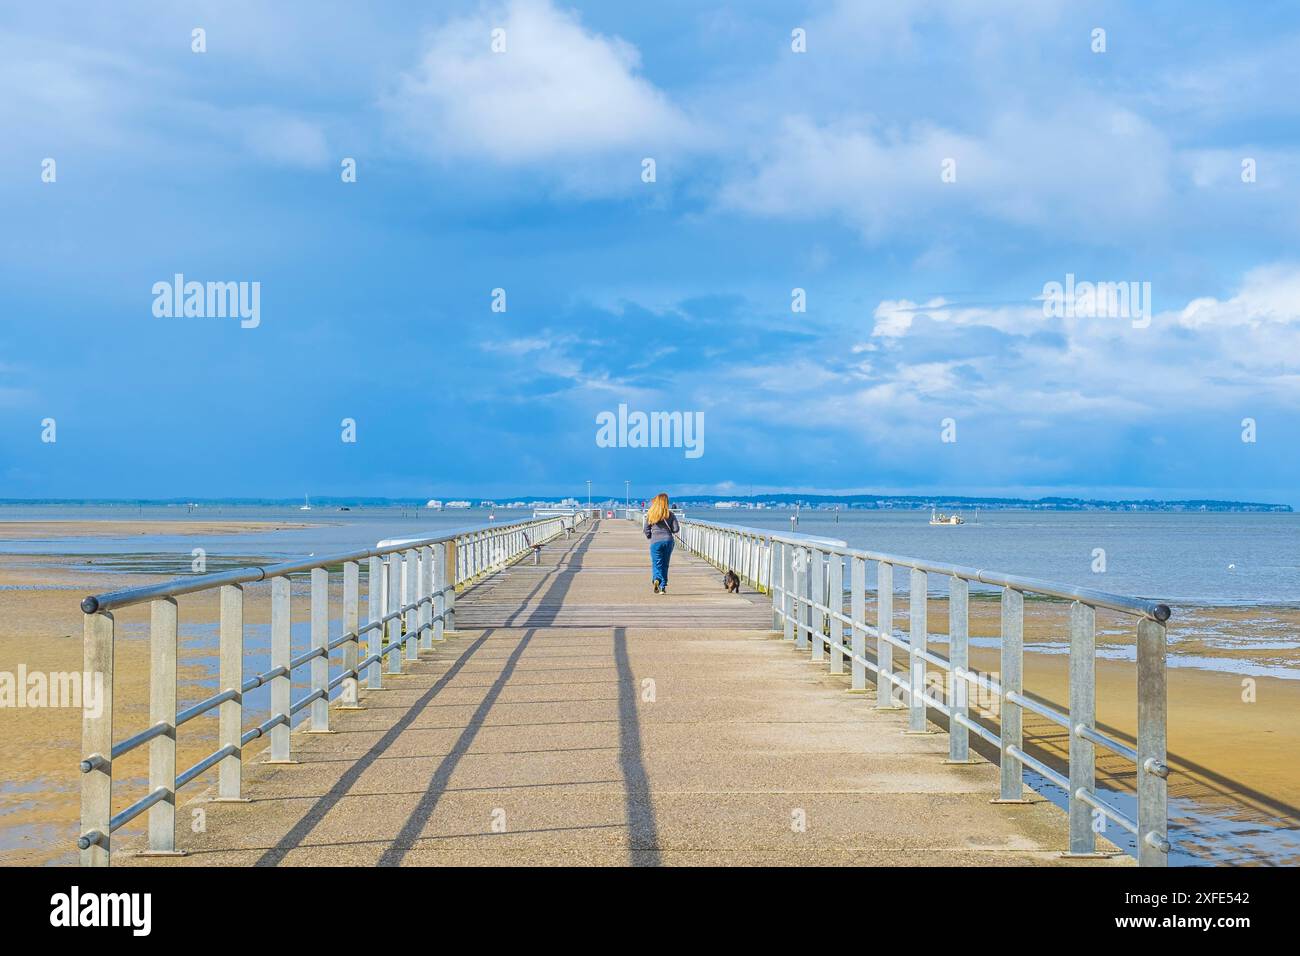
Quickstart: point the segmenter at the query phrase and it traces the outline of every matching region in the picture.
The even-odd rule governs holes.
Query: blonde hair
[[[666,493],[660,493],[652,500],[647,513],[646,522],[650,525],[654,525],[668,518],[671,512],[669,499]]]

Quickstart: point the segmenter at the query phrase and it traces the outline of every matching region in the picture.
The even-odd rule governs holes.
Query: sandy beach
[[[1300,829],[1300,772],[1294,757],[1300,750],[1300,681],[1193,667],[1168,667],[1168,762],[1173,771],[1169,787],[1171,821],[1178,822],[1181,803],[1189,800],[1210,817],[1230,823],[1282,829]],[[1100,659],[1097,663],[1097,721],[1107,732],[1132,746],[1136,729],[1136,667],[1128,661]],[[1029,695],[1063,710],[1068,710],[1068,655],[1026,652],[1023,685]],[[1240,626],[1247,613],[1238,608],[1192,610],[1170,622],[1170,656],[1195,655],[1200,642],[1196,636],[1210,623]],[[1025,713],[1025,731],[1029,752],[1064,770],[1069,740],[1063,728],[1035,714]],[[1063,605],[1026,606],[1026,642],[1042,641],[1065,633],[1067,610]],[[1136,772],[1130,762],[1098,750],[1098,783],[1132,792]],[[993,602],[973,602],[971,630],[973,635],[997,633],[997,608]],[[971,666],[983,671],[998,671],[997,648],[972,648]],[[1227,849],[1215,846],[1184,847],[1194,855],[1214,860]],[[1288,619],[1300,633],[1300,610],[1279,608],[1270,613]],[[1117,619],[1098,615],[1099,647],[1103,626],[1119,629]],[[1207,842],[1213,842],[1212,819],[1197,819]],[[935,602],[931,620],[946,621],[946,611]],[[1240,863],[1253,859],[1253,854],[1246,848],[1232,858]],[[1233,658],[1240,666],[1243,650]]]
[[[1300,751],[1300,681],[1189,667],[1171,667],[1169,674],[1169,736],[1171,817],[1177,820],[1182,801],[1189,801],[1212,816],[1260,828],[1300,828],[1300,770],[1294,759]],[[80,711],[48,708],[0,708],[0,864],[72,864],[78,813]],[[78,671],[82,664],[80,599],[86,594],[162,580],[164,576],[111,570],[88,571],[68,557],[0,555],[0,671]],[[1130,743],[1136,725],[1135,667],[1129,660],[1117,659],[1132,642],[1132,626],[1121,619],[1098,614],[1098,720],[1107,729]],[[145,726],[147,716],[147,606],[118,612],[116,739]],[[1231,652],[1205,646],[1201,634],[1251,628],[1257,609],[1189,609],[1185,614],[1175,608],[1169,653],[1220,657]],[[1067,655],[1029,650],[1025,659],[1025,689],[1032,695],[1059,706],[1067,700]],[[1066,605],[1026,602],[1026,643],[1052,649],[1065,639]],[[982,670],[997,671],[997,649],[977,644],[997,634],[998,612],[995,600],[971,600],[972,665]],[[197,681],[211,676],[211,649],[192,639],[182,639],[179,700],[192,701],[202,696]],[[1045,720],[1026,714],[1026,741],[1031,752],[1061,766],[1067,743],[1062,729]],[[178,768],[187,766],[210,752],[216,721],[205,718],[188,725],[178,744]],[[144,749],[121,760],[116,773],[124,795],[141,787],[147,771]],[[214,622],[218,618],[215,594],[188,595],[182,603],[182,622]],[[167,533],[210,534],[248,530],[253,522],[165,522]],[[1120,789],[1131,789],[1133,772],[1120,759],[1099,755],[1098,782]],[[246,615],[250,625],[269,622],[269,588],[249,588]],[[133,522],[99,522],[85,530],[68,521],[60,528],[73,536],[104,533],[103,524],[121,525],[113,534],[140,530]],[[931,602],[931,633],[946,632],[946,602]],[[1208,860],[1222,860],[1227,851],[1206,833],[1207,846],[1189,850]],[[1268,612],[1300,633],[1300,610],[1276,607]],[[1227,857],[1232,862],[1262,862],[1260,854],[1247,848]],[[906,598],[898,594],[896,628],[906,630]],[[937,654],[947,653],[942,639],[932,639]],[[305,603],[296,603],[295,618],[305,613]],[[0,525],[0,535],[23,537],[17,534]],[[1296,654],[1283,649],[1270,659]]]

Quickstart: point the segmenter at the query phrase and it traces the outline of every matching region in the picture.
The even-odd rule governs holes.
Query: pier
[[[149,602],[152,673],[149,727],[122,741],[113,736],[113,701],[83,728],[81,860],[86,865],[762,864],[1124,866],[1135,861],[1096,833],[1098,818],[1138,836],[1137,863],[1165,863],[1164,638],[1168,607],[1115,595],[852,549],[832,539],[686,520],[672,563],[669,595],[652,594],[639,513],[601,519],[583,511],[412,541],[384,542],[365,552],[210,575],[85,599],[86,670],[113,671],[114,608]],[[1093,614],[1098,607],[1130,617],[1138,639],[1137,747],[1099,733],[1093,720]],[[1048,707],[1020,687],[1021,616],[1026,593],[1070,601],[1070,699],[1067,712]],[[175,694],[178,611],[186,594],[220,588],[220,677],[218,693],[178,713]],[[993,676],[969,671],[966,619],[969,585],[1001,589],[1001,670]],[[271,670],[244,674],[244,588],[271,587]],[[1054,770],[1022,749],[1021,718],[1026,709],[1068,729],[1069,768]],[[1136,816],[1103,798],[1094,780],[1097,749],[1134,764]],[[219,736],[209,757],[177,772],[176,739],[198,715],[220,713]],[[941,576],[946,585],[948,654],[928,649],[928,583]],[[138,747],[149,747],[149,782],[141,793],[114,784],[112,760]],[[293,646],[290,578],[310,577],[310,647]],[[272,714],[251,727],[241,709],[242,694],[269,685]],[[1026,767],[1071,796],[1064,810],[1024,785]],[[895,623],[895,584],[909,589],[907,627]],[[993,712],[975,713],[972,686],[995,696]],[[112,835],[139,817],[148,832],[126,841]],[[724,567],[741,575],[739,595],[722,590]],[[205,820],[199,832],[184,824],[197,808]],[[342,605],[329,604],[341,576]]]

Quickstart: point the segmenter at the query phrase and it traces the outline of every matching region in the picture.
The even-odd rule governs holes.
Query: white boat
[[[299,508],[300,511],[311,511],[312,509],[307,494],[304,497],[304,505]]]
[[[425,508],[435,510],[442,510],[443,506],[442,501],[435,499],[431,499],[426,502]]]
[[[938,513],[932,508],[929,525],[959,525],[964,524],[964,519],[958,515],[954,514],[950,515],[942,513]]]

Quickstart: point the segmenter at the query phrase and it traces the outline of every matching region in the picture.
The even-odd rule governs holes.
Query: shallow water
[[[1255,865],[1300,866],[1300,830],[1264,823],[1243,814],[1241,808],[1223,804],[1215,805],[1173,797],[1168,800],[1168,838],[1171,845],[1168,861],[1171,866]],[[1027,768],[1024,773],[1027,786],[1068,813],[1068,795],[1063,789]],[[1099,788],[1098,797],[1133,820],[1137,815],[1137,800],[1135,794]],[[1137,855],[1137,837],[1121,827],[1106,820],[1105,838],[1131,856]]]
[[[1185,605],[1300,605],[1300,514],[1262,513],[983,512],[960,526],[930,526],[925,511],[801,511],[798,532],[840,538],[854,547],[1002,571]],[[212,520],[317,523],[317,527],[227,535],[141,535],[111,538],[0,540],[0,553],[112,555],[133,552],[184,553],[201,546],[211,555],[261,555],[272,558],[339,552],[368,546],[385,537],[440,534],[455,528],[486,523],[490,513],[481,509],[438,511],[408,507],[358,508],[345,512],[323,505],[308,513],[281,506],[204,506],[189,511],[183,506],[60,506],[0,505],[0,520]],[[715,509],[690,512],[691,518],[789,531],[791,509],[756,510]],[[530,517],[529,509],[492,511],[499,523]],[[1105,571],[1094,571],[1096,548],[1105,551]]]

